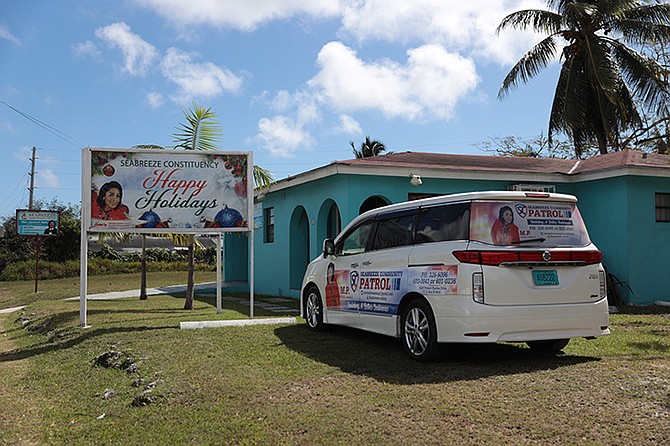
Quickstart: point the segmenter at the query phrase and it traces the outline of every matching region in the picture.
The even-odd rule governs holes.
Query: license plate
[[[556,270],[532,270],[533,274],[534,284],[538,286],[559,285],[558,275]]]

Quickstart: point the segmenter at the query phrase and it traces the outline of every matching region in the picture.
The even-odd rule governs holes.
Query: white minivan
[[[405,350],[414,359],[427,361],[435,351],[438,343],[526,342],[531,348],[546,352],[558,352],[574,337],[592,338],[609,334],[605,271],[601,263],[602,255],[590,240],[573,196],[552,193],[492,191],[448,195],[390,205],[363,213],[350,222],[335,239],[325,239],[323,253],[308,265],[301,288],[301,313],[310,329],[319,330],[326,324],[344,325],[400,338]]]

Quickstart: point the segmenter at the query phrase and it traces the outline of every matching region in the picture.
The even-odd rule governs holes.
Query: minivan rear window
[[[471,207],[470,239],[475,241],[504,246],[513,246],[522,244],[556,246],[584,246],[591,242],[578,209],[574,203],[542,201],[475,201]]]

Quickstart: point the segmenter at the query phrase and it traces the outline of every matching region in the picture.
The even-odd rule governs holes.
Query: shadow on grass
[[[87,315],[106,314],[144,314],[170,314],[176,317],[188,317],[190,311],[212,310],[212,313],[204,314],[198,312],[197,317],[200,321],[209,318],[220,319],[216,312],[216,297],[195,294],[193,310],[184,310],[185,294],[181,293],[160,295],[160,298],[172,298],[176,306],[167,306],[160,308],[151,307],[158,296],[149,296],[147,300],[141,300],[137,297],[130,297],[88,300]],[[254,307],[254,317],[263,317],[296,316],[296,311],[283,311],[274,309],[264,308],[263,305],[268,303],[261,299],[256,299]],[[249,302],[242,302],[225,297],[222,301],[222,311],[235,311],[245,317],[249,317]],[[108,304],[115,302],[132,302],[137,301],[137,306],[131,309],[127,308],[119,310],[109,308]],[[103,303],[104,308],[95,308],[98,303]]]
[[[619,314],[643,315],[648,315],[670,314],[670,306],[662,305],[647,305],[643,306],[629,305],[622,305],[616,307]]]
[[[173,326],[151,326],[129,327],[116,327],[92,329],[81,329],[80,335],[69,339],[63,342],[42,344],[43,345],[36,346],[0,353],[0,363],[14,361],[28,358],[43,354],[73,347],[87,340],[103,335],[111,333],[121,333],[144,332],[155,330],[174,329],[177,327]]]
[[[541,356],[520,345],[510,344],[463,344],[442,346],[435,359],[428,363],[419,363],[407,357],[399,341],[393,338],[344,327],[331,327],[327,332],[311,333],[304,324],[276,328],[275,333],[287,347],[314,360],[337,368],[345,372],[371,377],[379,381],[400,384],[438,383],[475,380],[492,376],[521,374],[542,370],[553,370],[563,367],[596,361],[601,358],[558,354],[559,355]]]
[[[664,343],[657,340],[642,342],[630,342],[628,345],[638,350],[641,350],[647,352],[665,353],[670,352],[670,347]]]

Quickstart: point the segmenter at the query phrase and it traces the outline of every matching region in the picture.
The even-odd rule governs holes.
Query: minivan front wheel
[[[318,331],[322,330],[324,325],[323,320],[323,304],[317,286],[311,286],[307,291],[306,295],[304,312],[306,321],[309,328],[314,331]]]
[[[401,340],[406,351],[413,359],[420,361],[425,361],[431,358],[437,346],[437,335],[435,322],[432,311],[429,305],[425,300],[417,299],[408,304],[403,310],[401,316]]]

